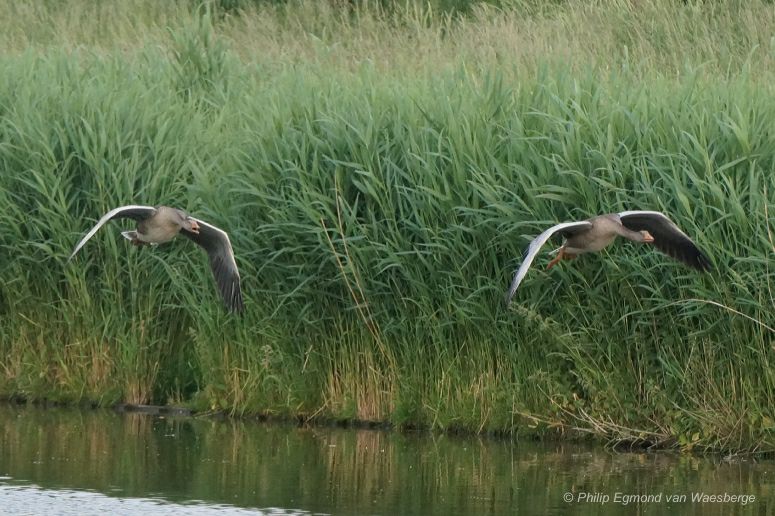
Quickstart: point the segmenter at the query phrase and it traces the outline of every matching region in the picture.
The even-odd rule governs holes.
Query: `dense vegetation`
[[[775,306],[775,95],[775,8],[766,2],[581,1],[468,6],[465,16],[444,14],[413,3],[386,11],[375,4],[271,3],[234,9],[183,2],[71,2],[5,2],[0,29],[0,393],[38,399],[189,403],[192,407],[236,413],[387,421],[397,425],[538,435],[550,432],[590,433],[609,439],[732,450],[773,448]],[[647,248],[624,243],[544,273],[540,257],[507,311],[502,297],[527,241],[551,223],[625,209],[665,210],[711,257],[715,271],[703,276]],[[154,249],[133,249],[117,232],[128,224],[111,223],[92,239],[73,262],[65,261],[77,240],[108,208],[131,203],[176,205],[229,231],[241,271],[248,310],[242,319],[224,313],[202,251],[182,239]]]

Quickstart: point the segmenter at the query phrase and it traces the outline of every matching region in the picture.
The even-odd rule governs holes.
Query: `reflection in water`
[[[666,510],[700,514],[729,514],[772,511],[773,461],[726,461],[661,453],[614,454],[596,447],[440,436],[421,436],[379,431],[308,428],[243,421],[165,417],[67,409],[42,409],[0,405],[0,476],[0,498],[6,501],[10,489],[34,507],[37,487],[64,500],[75,490],[100,492],[102,511],[111,511],[110,500],[121,501],[121,511],[146,514],[150,509],[125,503],[130,497],[179,504],[195,501],[247,508],[283,508],[293,512],[350,514],[508,514],[529,510],[536,513],[580,512],[618,514],[659,514]],[[737,502],[691,502],[691,494],[700,493],[756,496],[747,506]],[[623,505],[614,501],[615,492],[632,495],[662,493],[661,501]],[[666,496],[687,494],[687,501],[668,502]],[[569,504],[562,499],[567,492],[575,498]]]

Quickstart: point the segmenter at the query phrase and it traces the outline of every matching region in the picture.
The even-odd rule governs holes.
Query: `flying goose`
[[[106,222],[115,218],[129,218],[137,221],[136,230],[125,231],[121,234],[135,245],[157,245],[170,241],[179,233],[190,239],[202,247],[207,252],[216,283],[227,309],[238,313],[243,310],[243,300],[240,287],[240,277],[228,235],[220,229],[201,220],[197,219],[178,209],[165,206],[156,207],[136,205],[128,205],[113,209],[104,215],[97,223],[78,243],[67,261],[69,261]]]
[[[557,256],[548,263],[547,271],[563,259],[573,259],[581,254],[599,251],[611,244],[617,236],[622,236],[632,241],[642,243],[652,243],[662,252],[700,271],[707,271],[711,269],[710,261],[688,236],[684,233],[664,214],[654,211],[624,211],[624,212],[601,215],[582,221],[561,223],[553,226],[542,233],[530,243],[521,266],[516,272],[506,297],[507,307],[540,249],[553,234],[560,233],[565,239],[563,244],[557,251]]]

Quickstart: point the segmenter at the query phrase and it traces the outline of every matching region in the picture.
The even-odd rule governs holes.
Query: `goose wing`
[[[508,306],[519,285],[525,276],[528,270],[539,250],[549,239],[554,234],[559,231],[576,232],[592,228],[592,224],[588,221],[580,221],[578,222],[566,222],[555,225],[546,230],[534,239],[529,245],[527,249],[522,263],[517,271],[516,271],[509,290],[506,296],[506,305]]]
[[[701,271],[711,270],[711,263],[707,257],[687,235],[664,214],[654,211],[626,211],[618,214],[622,225],[631,230],[636,231],[647,230],[654,239],[654,244],[660,251],[685,264]]]
[[[105,214],[78,243],[68,259],[68,262],[98,230],[107,222],[115,218],[129,218],[138,221],[146,219],[150,217],[156,212],[156,208],[150,206],[132,205],[128,205],[113,209]]]
[[[180,233],[204,248],[208,255],[212,271],[218,288],[226,306],[232,312],[242,312],[244,307],[240,284],[240,277],[231,244],[227,233],[220,229],[199,219],[190,217],[199,224],[199,234],[182,229]]]

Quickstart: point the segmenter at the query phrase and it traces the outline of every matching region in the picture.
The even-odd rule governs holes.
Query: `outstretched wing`
[[[631,230],[636,231],[647,230],[654,239],[654,244],[660,251],[685,264],[701,271],[707,271],[712,268],[711,263],[707,257],[687,235],[680,229],[664,214],[654,211],[626,211],[618,214],[620,218],[622,225]]]
[[[73,257],[94,234],[108,221],[115,218],[129,218],[137,221],[146,219],[154,214],[156,210],[153,206],[129,205],[113,209],[104,215],[97,223],[78,243],[68,259],[69,262]]]
[[[593,225],[588,221],[581,221],[577,222],[564,222],[551,227],[542,233],[530,243],[522,263],[516,272],[513,279],[509,290],[506,296],[506,306],[508,306],[519,285],[525,276],[528,270],[539,250],[549,239],[554,234],[559,231],[566,230],[565,231],[590,229]]]
[[[227,233],[222,230],[199,219],[190,217],[199,224],[199,231],[198,235],[182,228],[180,233],[204,248],[208,255],[212,271],[218,288],[225,304],[230,311],[239,313],[243,311],[244,307],[240,284],[240,277],[231,244]]]

